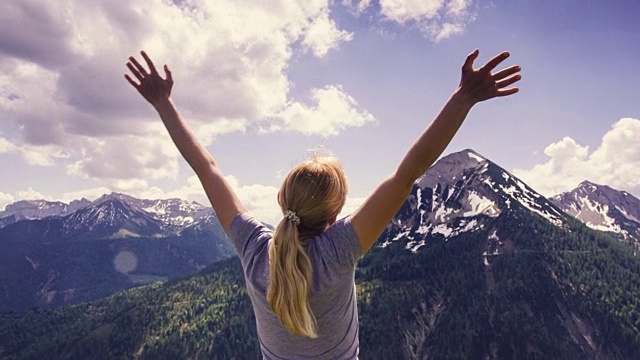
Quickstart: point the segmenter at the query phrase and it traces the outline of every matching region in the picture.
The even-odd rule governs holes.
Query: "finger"
[[[129,69],[136,78],[140,81],[144,80],[143,79],[142,75],[140,74],[136,68],[130,63],[130,62],[126,64]]]
[[[502,89],[497,92],[496,95],[498,97],[508,96],[516,93],[519,92],[519,88],[510,88],[508,89]]]
[[[489,72],[491,71],[503,61],[509,57],[511,55],[507,52],[502,52],[494,57],[481,68],[481,71]]]
[[[165,76],[167,81],[168,81],[170,85],[174,85],[173,84],[172,74],[167,65],[164,65]]]
[[[153,74],[157,74],[157,71],[153,63],[146,53],[143,51],[141,51],[141,54],[144,59],[146,62],[150,70],[150,73]]]
[[[497,81],[503,79],[516,73],[520,71],[521,69],[519,66],[515,65],[508,68],[502,70],[498,72],[493,75],[493,79]]]
[[[125,74],[124,76],[127,81],[135,88],[137,89],[139,88],[139,84],[138,84],[134,81],[131,78],[128,74]]]
[[[521,79],[521,75],[517,74],[497,82],[496,83],[496,88],[501,89],[508,86],[513,84]]]
[[[148,75],[146,71],[138,62],[134,57],[129,57],[130,62],[136,67],[140,74],[141,74],[144,76]]]
[[[472,71],[473,69],[473,63],[478,56],[479,54],[479,50],[475,49],[472,53],[468,55],[462,68],[463,71]]]

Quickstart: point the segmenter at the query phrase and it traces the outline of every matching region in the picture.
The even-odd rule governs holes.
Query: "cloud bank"
[[[640,192],[640,120],[631,118],[624,118],[614,123],[612,127],[602,138],[601,142],[595,150],[590,151],[588,146],[581,145],[571,138],[567,137],[546,147],[543,153],[549,158],[543,163],[538,164],[529,169],[514,169],[514,174],[522,179],[539,192],[546,196],[551,196],[571,190],[584,180],[588,180],[600,184],[605,184],[617,189],[631,192],[638,196]]]
[[[201,142],[209,146],[217,136],[237,132],[256,131],[261,133],[294,132],[312,136],[334,136],[350,128],[365,126],[376,120],[339,83],[306,90],[309,98],[297,99],[291,96],[292,81],[287,72],[295,56],[308,55],[323,58],[354,38],[355,34],[339,27],[329,9],[336,3],[328,0],[220,1],[196,0],[134,0],[123,2],[100,0],[23,0],[0,2],[0,119],[0,153],[18,157],[31,166],[62,166],[70,177],[93,180],[97,187],[63,193],[58,200],[69,201],[83,197],[96,198],[105,193],[119,191],[147,198],[181,197],[206,201],[195,176],[178,189],[161,189],[153,185],[159,180],[178,178],[179,155],[154,112],[123,78],[127,57],[145,48],[157,65],[169,64],[176,81],[173,92],[174,100]],[[354,15],[374,11],[376,22],[413,26],[434,42],[461,33],[474,16],[471,0],[380,0],[342,0]],[[280,218],[279,209],[273,207],[276,188],[259,185],[238,185],[237,179],[230,177],[250,209],[267,220]],[[38,198],[54,200],[30,188],[11,194],[0,192],[0,207],[17,200]],[[346,207],[354,208],[362,199],[350,200]]]
[[[379,15],[384,20],[404,25],[412,25],[418,28],[425,36],[434,42],[438,42],[456,35],[463,33],[467,24],[475,19],[475,12],[472,0],[379,0]],[[343,4],[350,8],[354,14],[361,14],[374,7],[372,0],[343,0]]]
[[[300,1],[294,0],[266,1],[142,0],[119,2],[99,0],[25,0],[0,2],[0,116],[8,120],[0,124],[0,133],[12,133],[12,137],[0,137],[0,153],[18,153],[30,164],[43,166],[60,165],[68,167],[68,175],[96,180],[99,184],[121,191],[148,187],[148,180],[176,177],[178,171],[177,154],[152,110],[123,78],[127,57],[145,48],[159,66],[168,63],[176,81],[173,93],[174,99],[202,142],[208,144],[218,135],[252,129],[275,131],[292,131],[310,135],[335,135],[348,127],[363,126],[374,118],[337,84],[311,90],[312,102],[308,104],[292,98],[287,70],[294,55],[309,53],[321,58],[353,38],[353,34],[339,28],[329,14],[329,0]],[[299,116],[310,117],[313,121],[293,122]]]

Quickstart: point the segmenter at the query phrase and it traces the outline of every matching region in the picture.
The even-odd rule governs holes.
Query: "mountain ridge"
[[[640,359],[640,261],[629,244],[592,229],[570,216],[518,179],[487,159],[473,163],[462,157],[456,170],[447,166],[448,174],[415,184],[410,196],[372,249],[359,261],[356,274],[360,328],[360,357],[380,359],[465,358],[482,359],[580,358],[591,359]],[[259,358],[259,345],[251,306],[243,284],[243,272],[238,257],[211,266],[188,278],[129,290],[95,302],[54,310],[1,317],[0,338],[6,344],[0,355],[10,358],[98,358],[102,357],[150,359],[165,358]]]
[[[0,275],[0,313],[6,311],[23,311],[34,306],[47,308],[73,304],[106,296],[121,290],[160,280],[164,281],[190,275],[214,262],[235,255],[235,251],[227,239],[212,209],[180,200],[141,200],[122,194],[112,194],[105,195],[69,214],[62,205],[55,208],[59,213],[47,212],[42,219],[24,219],[7,224],[0,229],[0,261],[3,265],[3,271]],[[33,202],[25,207],[46,205],[46,202]]]

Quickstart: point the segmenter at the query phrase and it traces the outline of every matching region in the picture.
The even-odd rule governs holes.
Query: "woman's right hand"
[[[153,63],[144,51],[140,51],[142,56],[146,62],[149,68],[149,73],[133,56],[129,57],[129,61],[126,65],[134,76],[137,78],[138,82],[134,81],[128,74],[124,74],[126,79],[151,105],[155,107],[160,103],[170,98],[173,82],[171,73],[165,64],[164,69],[166,79],[163,79],[158,73]]]

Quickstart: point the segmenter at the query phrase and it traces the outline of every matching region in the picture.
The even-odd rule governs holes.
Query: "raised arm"
[[[127,66],[137,80],[137,83],[128,74],[124,75],[128,82],[155,108],[179,151],[198,176],[207,196],[210,201],[225,232],[228,233],[232,221],[237,214],[245,210],[243,206],[218,168],[214,159],[211,155],[196,139],[177,110],[170,97],[173,81],[171,73],[166,65],[164,66],[165,80],[160,76],[152,62],[145,52],[140,52],[149,67],[148,72],[134,57],[130,57]]]
[[[492,74],[493,70],[510,55],[505,52],[499,54],[479,69],[473,69],[473,63],[480,51],[476,50],[467,57],[462,69],[461,83],[437,116],[416,141],[408,151],[395,172],[381,183],[365,201],[350,217],[352,223],[359,238],[362,250],[366,252],[375,242],[409,195],[414,183],[433,163],[440,156],[462,124],[473,105],[479,102],[496,97],[507,96],[518,92],[518,88],[505,88],[520,79],[520,66],[513,66]]]

